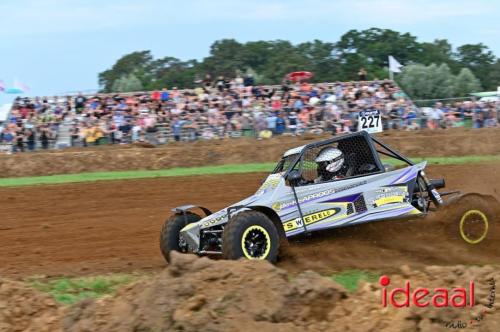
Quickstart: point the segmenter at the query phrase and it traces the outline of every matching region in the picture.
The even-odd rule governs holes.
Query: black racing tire
[[[160,249],[166,261],[170,263],[170,252],[173,251],[184,252],[180,247],[179,240],[179,234],[182,228],[183,228],[188,224],[196,222],[202,218],[200,216],[194,213],[187,211],[185,216],[182,214],[175,214],[165,221],[160,234]]]
[[[226,259],[236,260],[242,258],[257,260],[267,260],[273,263],[277,260],[279,250],[280,242],[278,231],[273,223],[265,214],[255,211],[243,211],[232,217],[224,229],[222,246],[223,256]]]

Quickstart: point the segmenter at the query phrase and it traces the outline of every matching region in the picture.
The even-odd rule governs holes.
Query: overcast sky
[[[373,27],[388,28],[413,34],[421,41],[432,41],[437,38],[449,40],[454,47],[467,43],[483,42],[493,50],[498,57],[500,53],[500,2],[483,0],[468,1],[462,0],[420,0],[416,1],[364,0],[248,0],[244,1],[232,0],[67,0],[18,0],[0,2],[0,79],[10,86],[15,78],[31,87],[29,95],[50,95],[73,91],[97,88],[97,74],[108,68],[122,55],[136,50],[152,50],[155,57],[172,56],[182,59],[201,59],[208,55],[210,45],[216,40],[224,38],[234,38],[239,41],[284,39],[296,43],[317,39],[334,42],[349,29],[365,29]],[[6,95],[0,92],[0,104],[7,101]]]

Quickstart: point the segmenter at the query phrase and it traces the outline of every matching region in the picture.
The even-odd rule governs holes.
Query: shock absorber
[[[432,183],[428,179],[426,176],[424,171],[422,170],[420,173],[420,175],[424,181],[428,192],[431,199],[436,206],[437,207],[441,206],[443,204],[443,200],[441,196]]]

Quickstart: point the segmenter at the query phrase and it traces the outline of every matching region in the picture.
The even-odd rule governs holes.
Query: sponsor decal
[[[395,203],[400,203],[404,202],[404,196],[390,196],[386,197],[382,197],[374,201],[374,206],[377,207],[388,204]]]
[[[394,187],[383,188],[379,190],[375,191],[376,197],[369,203],[374,207],[378,207],[389,204],[396,203],[401,203],[405,202],[408,196],[408,188],[405,186],[400,186]]]
[[[277,202],[278,203],[274,203],[272,206],[272,209],[276,211],[277,212],[279,212],[281,209],[281,203]]]
[[[442,204],[443,202],[443,201],[440,194],[439,193],[436,189],[433,189],[431,190],[434,196],[438,202]]]
[[[305,225],[309,225],[330,218],[342,210],[339,208],[334,208],[320,211],[310,214],[304,215],[303,220],[300,217],[293,220],[288,221],[283,224],[285,232],[291,231],[300,227],[303,227],[305,222]]]
[[[259,196],[265,193],[268,189],[273,190],[277,187],[280,181],[280,178],[274,177],[275,178],[270,178],[265,181],[257,191],[255,194],[255,196]]]
[[[353,184],[341,187],[329,189],[315,193],[314,193],[298,198],[299,204],[305,203],[336,193],[357,187],[365,184],[368,182],[365,180]],[[279,211],[296,205],[296,200],[290,200],[285,202],[278,202],[272,205],[272,207],[275,211]]]

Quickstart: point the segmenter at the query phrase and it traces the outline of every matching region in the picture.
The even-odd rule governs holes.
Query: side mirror
[[[298,184],[302,178],[300,170],[294,169],[290,171],[287,176],[286,179],[292,186],[294,186]]]

